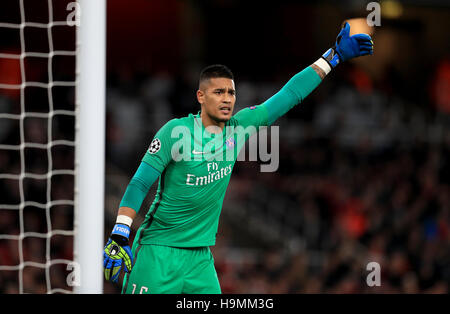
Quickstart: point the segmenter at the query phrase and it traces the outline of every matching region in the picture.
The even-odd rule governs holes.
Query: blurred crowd
[[[279,173],[259,174],[254,167],[242,172],[232,180],[229,190],[229,198],[224,207],[224,215],[228,212],[227,219],[233,228],[225,225],[215,250],[216,265],[224,292],[239,293],[447,293],[450,281],[450,213],[449,166],[445,162],[449,156],[449,144],[432,147],[425,143],[417,143],[407,149],[398,144],[381,153],[366,147],[364,152],[347,151],[331,143],[333,138],[318,142],[306,141],[301,145],[281,149],[281,165]],[[381,286],[372,288],[366,284],[367,266],[371,262],[378,262],[381,270]],[[252,250],[251,241],[236,251],[236,243],[246,235],[252,237],[246,229],[254,233],[255,242],[263,248],[252,254],[245,253],[246,248]]]

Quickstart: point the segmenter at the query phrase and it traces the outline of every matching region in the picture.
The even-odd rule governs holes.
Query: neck
[[[225,122],[217,121],[213,119],[202,110],[200,115],[201,119],[202,122],[205,128],[206,129],[211,133],[221,133],[223,130],[225,126]]]

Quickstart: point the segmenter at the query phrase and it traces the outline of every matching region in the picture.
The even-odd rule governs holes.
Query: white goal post
[[[79,267],[79,285],[75,287],[75,293],[103,293],[103,258],[102,251],[104,243],[104,190],[105,172],[104,168],[105,152],[105,97],[106,87],[105,83],[106,59],[106,0],[78,0],[81,9],[77,37],[77,67],[76,108],[77,113],[76,138],[75,170],[77,174],[75,181],[75,231],[76,229],[74,252],[75,261]]]

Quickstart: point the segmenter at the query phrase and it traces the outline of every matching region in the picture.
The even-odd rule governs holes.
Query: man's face
[[[236,98],[234,81],[232,79],[224,78],[212,78],[202,82],[198,91],[197,92],[197,98],[202,107],[202,112],[206,113],[208,117],[217,122],[226,122],[231,118]]]

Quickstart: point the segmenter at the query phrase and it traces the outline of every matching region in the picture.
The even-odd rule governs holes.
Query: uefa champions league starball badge
[[[150,154],[154,154],[158,152],[160,150],[161,146],[161,141],[157,138],[155,138],[151,143],[149,148],[148,151]]]

